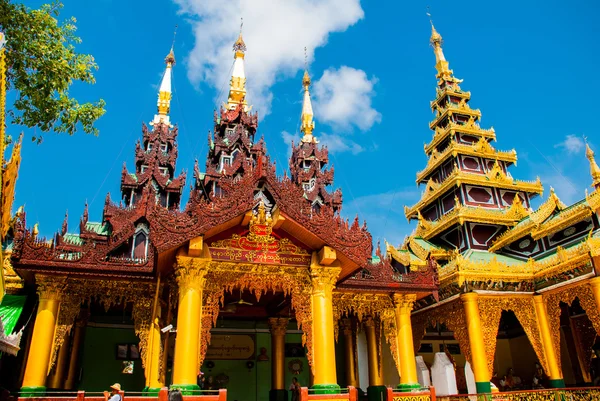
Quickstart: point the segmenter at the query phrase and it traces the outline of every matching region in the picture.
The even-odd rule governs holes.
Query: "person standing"
[[[108,398],[109,393],[106,391],[104,392],[105,400],[110,401],[122,401],[121,394],[120,396],[121,388],[120,383],[116,383],[111,386],[110,385],[111,392],[111,396],[112,397]]]
[[[294,377],[291,384],[289,389],[291,393],[291,401],[299,401],[300,399],[300,395],[301,387],[296,377]]]

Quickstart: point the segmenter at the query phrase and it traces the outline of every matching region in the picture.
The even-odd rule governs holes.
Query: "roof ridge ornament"
[[[589,145],[586,137],[584,137],[586,148],[586,156],[589,162],[590,166],[590,174],[593,180],[592,186],[596,188],[600,188],[600,168],[595,160],[595,154]]]

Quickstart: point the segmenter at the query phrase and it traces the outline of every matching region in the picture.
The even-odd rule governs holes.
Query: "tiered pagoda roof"
[[[406,253],[424,263],[428,257],[438,261],[440,282],[439,301],[470,290],[487,291],[531,292],[557,285],[565,285],[571,280],[593,274],[592,256],[600,253],[600,234],[597,213],[600,208],[600,191],[597,189],[583,200],[568,207],[562,203],[552,189],[547,200],[534,212],[531,208],[531,198],[543,192],[539,178],[532,182],[515,180],[507,169],[517,161],[516,151],[498,151],[489,143],[497,138],[494,129],[482,129],[479,125],[481,111],[472,109],[469,105],[471,94],[462,90],[459,85],[463,81],[454,77],[442,50],[442,37],[432,25],[431,43],[436,59],[437,80],[436,99],[430,103],[435,116],[429,127],[435,132],[432,141],[423,148],[429,158],[426,167],[417,174],[417,183],[426,185],[421,198],[414,206],[404,208],[408,220],[417,220],[417,227],[413,233],[397,251]],[[595,188],[600,187],[600,170],[588,145],[586,151]],[[436,302],[433,296],[418,302],[417,307],[422,308]]]

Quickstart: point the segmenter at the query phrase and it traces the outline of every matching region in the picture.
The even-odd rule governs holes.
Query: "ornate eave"
[[[449,86],[447,86],[442,89],[436,88],[436,99],[430,102],[430,108],[435,109],[446,96],[454,96],[469,101],[471,96],[471,93],[467,91],[457,90]]]
[[[527,218],[520,222],[514,227],[506,231],[496,238],[489,250],[490,252],[494,252],[504,247],[537,230],[543,222],[547,220],[551,215],[557,211],[563,210],[565,206],[551,188],[551,193],[548,199],[535,211],[530,214]]]
[[[543,194],[543,187],[539,178],[534,182],[516,180],[506,174],[502,171],[491,171],[486,174],[478,174],[465,172],[456,167],[451,174],[441,183],[437,183],[430,179],[427,185],[422,198],[418,203],[411,207],[405,207],[405,215],[409,220],[417,217],[418,212],[455,186],[460,186],[461,184],[472,185],[480,185],[486,187],[490,187],[506,189],[533,194]]]
[[[444,162],[451,156],[456,158],[458,154],[486,158],[501,161],[508,163],[516,163],[517,159],[517,155],[515,150],[507,151],[497,151],[488,143],[486,139],[481,138],[481,140],[471,145],[461,144],[452,140],[447,148],[442,152],[438,152],[434,149],[431,154],[426,167],[416,175],[416,182],[420,183],[424,181]]]
[[[432,140],[429,144],[425,144],[424,147],[426,154],[430,154],[433,150],[435,148],[450,136],[454,135],[458,132],[464,133],[492,140],[496,139],[494,128],[487,129],[483,129],[476,123],[474,117],[465,124],[461,124],[450,121],[446,128],[436,127],[434,131],[434,135]]]
[[[490,290],[501,290],[498,286],[504,283],[530,283],[516,288],[521,291],[532,290],[536,288],[537,283],[547,278],[566,273],[583,266],[591,266],[592,256],[600,252],[600,238],[592,237],[566,249],[559,246],[549,255],[536,260],[532,259],[521,261],[500,255],[493,255],[490,260],[482,261],[474,261],[459,255],[443,266],[439,268],[440,287],[444,288],[450,285],[456,284],[460,287],[470,282],[489,282]],[[567,285],[569,280],[566,280],[559,285]],[[511,260],[510,264],[505,260]]]
[[[468,105],[464,100],[458,105],[449,105],[446,107],[440,107],[436,109],[438,113],[436,117],[429,125],[430,129],[434,129],[445,117],[448,117],[454,114],[462,115],[466,115],[478,120],[481,116],[481,111],[478,109],[471,109]]]
[[[457,205],[455,208],[437,220],[432,222],[424,219],[420,219],[415,234],[427,240],[435,237],[454,225],[459,224],[461,225],[468,221],[469,222],[509,226],[513,226],[524,217],[524,212],[514,210],[510,207],[502,210],[468,206]]]

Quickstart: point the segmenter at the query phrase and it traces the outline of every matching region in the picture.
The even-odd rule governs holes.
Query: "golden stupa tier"
[[[517,196],[515,201],[511,206],[504,209],[488,209],[477,206],[463,206],[456,197],[454,208],[449,212],[445,214],[435,221],[430,221],[423,218],[419,212],[418,217],[419,222],[416,230],[415,235],[426,240],[432,239],[455,225],[462,225],[466,222],[475,223],[502,225],[510,227],[515,226],[518,222],[530,213],[522,204]]]
[[[600,192],[596,191],[586,197],[586,199],[567,208],[560,200],[552,188],[549,198],[535,211],[512,228],[506,231],[496,238],[489,250],[493,252],[497,251],[525,237],[530,237],[535,241],[573,225],[577,222],[590,217],[594,212],[600,208]]]
[[[460,116],[466,123],[471,117],[476,120],[481,118],[481,111],[478,109],[471,109],[465,99],[462,99],[460,103],[456,104],[450,103],[444,106],[439,106],[435,108],[436,116],[434,120],[429,124],[430,129],[433,129],[441,123],[443,123],[445,118],[447,121],[451,121],[451,117],[454,115]]]
[[[436,88],[436,99],[430,102],[430,106],[434,112],[437,107],[443,104],[445,100],[450,100],[458,103],[463,99],[467,101],[470,100],[471,93],[467,91],[463,91],[457,88],[449,86],[445,86],[443,89]]]
[[[482,137],[491,140],[495,140],[496,138],[495,132],[493,128],[487,129],[482,129],[476,121],[475,118],[471,118],[465,123],[460,123],[449,121],[448,125],[443,128],[438,126],[434,130],[434,136],[431,142],[425,145],[424,146],[425,153],[429,155],[433,150],[450,137],[455,137],[459,132],[468,135],[476,137]]]
[[[508,165],[517,163],[517,155],[515,150],[507,151],[497,151],[491,146],[487,139],[480,137],[479,141],[469,144],[459,143],[453,137],[450,141],[449,145],[440,153],[436,148],[431,153],[426,168],[417,173],[417,183],[425,182],[431,175],[431,174],[450,158],[456,158],[460,155],[501,161]]]
[[[538,177],[534,182],[527,181],[515,180],[502,169],[496,161],[493,168],[484,174],[475,173],[463,171],[455,165],[454,168],[442,182],[438,183],[431,179],[427,182],[425,190],[421,199],[418,203],[411,207],[405,207],[405,215],[409,220],[417,218],[417,214],[437,200],[453,188],[465,185],[484,187],[488,187],[532,194],[543,194],[543,187]]]
[[[564,248],[559,246],[547,256],[537,259],[531,258],[525,261],[498,254],[482,251],[469,251],[465,255],[457,254],[447,263],[439,268],[440,287],[445,287],[451,284],[461,287],[468,283],[486,282],[485,287],[479,289],[494,291],[502,290],[531,292],[542,283],[547,284],[552,284],[554,279],[578,267],[586,271],[592,271],[592,256],[600,254],[600,237],[591,237],[585,240]],[[557,279],[560,283],[563,279]]]

